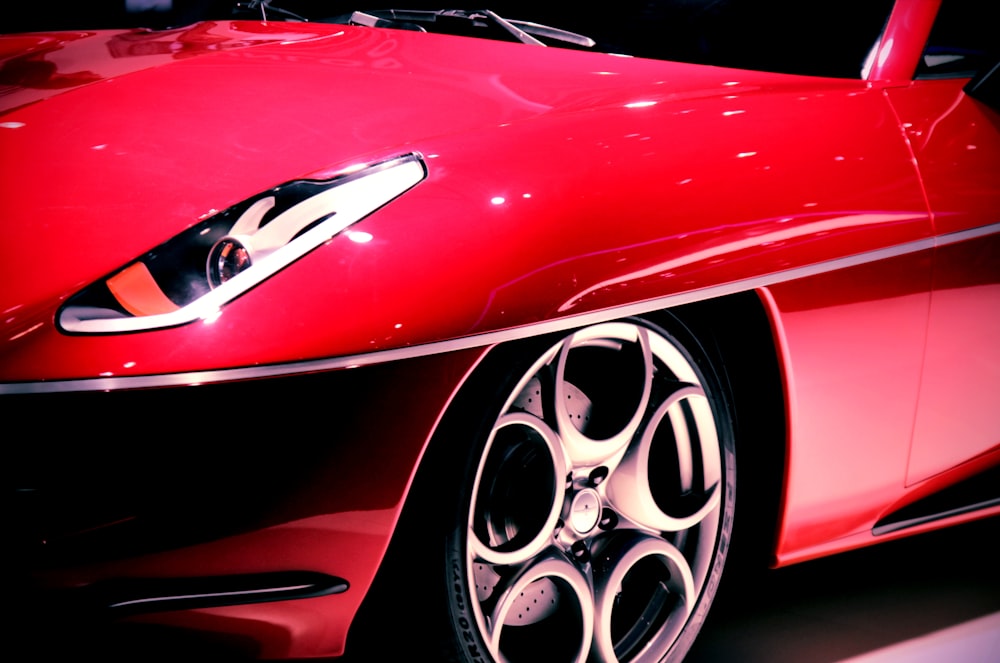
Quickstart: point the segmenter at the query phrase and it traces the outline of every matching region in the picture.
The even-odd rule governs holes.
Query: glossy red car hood
[[[353,164],[416,150],[430,137],[468,132],[473,146],[476,134],[545,115],[585,113],[600,109],[712,97],[802,81],[797,78],[410,32],[306,24],[202,23],[183,29],[161,32],[132,31],[9,36],[0,38],[0,110],[0,157],[4,174],[0,197],[5,239],[0,245],[0,304],[7,338],[71,294],[205,217],[270,187],[298,177],[330,175]]]

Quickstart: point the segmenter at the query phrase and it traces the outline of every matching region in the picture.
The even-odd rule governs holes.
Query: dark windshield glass
[[[585,35],[597,42],[593,50],[626,55],[779,72],[850,78],[860,78],[863,62],[880,35],[892,4],[891,0],[671,0],[651,1],[623,0],[594,6],[581,3],[493,2],[465,7],[456,4],[438,5],[432,1],[390,0],[385,2],[326,0],[270,0],[272,20],[281,18],[280,8],[311,21],[329,20],[359,10],[400,9],[487,8],[506,19],[532,21]],[[7,23],[19,29],[93,28],[98,27],[162,27],[182,25],[203,18],[234,18],[233,1],[225,0],[120,0],[113,2],[82,2],[71,5],[77,9],[40,13]],[[246,17],[258,16],[259,8],[237,14]],[[242,6],[258,4],[243,0]]]
[[[997,36],[997,27],[993,15],[994,7],[979,0],[944,0],[940,9],[919,64],[917,78],[941,78],[970,77],[995,60],[1000,50],[1000,40]]]

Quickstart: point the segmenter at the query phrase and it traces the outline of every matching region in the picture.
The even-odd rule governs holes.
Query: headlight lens
[[[58,325],[66,332],[104,334],[158,329],[213,317],[221,307],[416,185],[426,176],[426,167],[418,155],[410,154],[364,167],[352,173],[327,180],[299,180],[283,184],[217,214],[192,227],[70,298],[57,315]]]

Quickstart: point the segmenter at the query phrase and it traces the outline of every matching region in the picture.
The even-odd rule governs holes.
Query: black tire
[[[731,419],[726,397],[697,342],[677,326],[677,336],[644,320],[631,319],[594,325],[566,335],[527,356],[523,364],[504,362],[508,380],[493,383],[501,390],[492,402],[480,402],[478,420],[459,443],[448,444],[448,456],[461,458],[450,470],[459,476],[458,497],[441,506],[451,522],[445,524],[446,659],[474,662],[681,661],[700,629],[716,591],[729,545],[735,505],[735,459]]]

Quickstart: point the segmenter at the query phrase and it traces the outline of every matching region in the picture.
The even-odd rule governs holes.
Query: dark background
[[[761,70],[850,78],[859,78],[863,62],[883,27],[893,0],[660,0],[656,1],[624,0],[592,6],[577,2],[532,2],[499,0],[467,4],[429,0],[346,1],[342,0],[271,0],[271,5],[316,21],[362,9],[399,9],[488,8],[506,18],[528,20],[584,34],[597,40],[596,51]],[[0,24],[0,32],[14,32],[142,26],[157,29],[187,25],[201,19],[232,19],[235,0],[172,0],[169,10],[137,12],[126,10],[126,0],[82,0],[78,2],[19,2],[16,15],[10,8]],[[260,20],[260,11],[244,11],[236,16]],[[279,13],[272,10],[270,17],[277,21]]]

